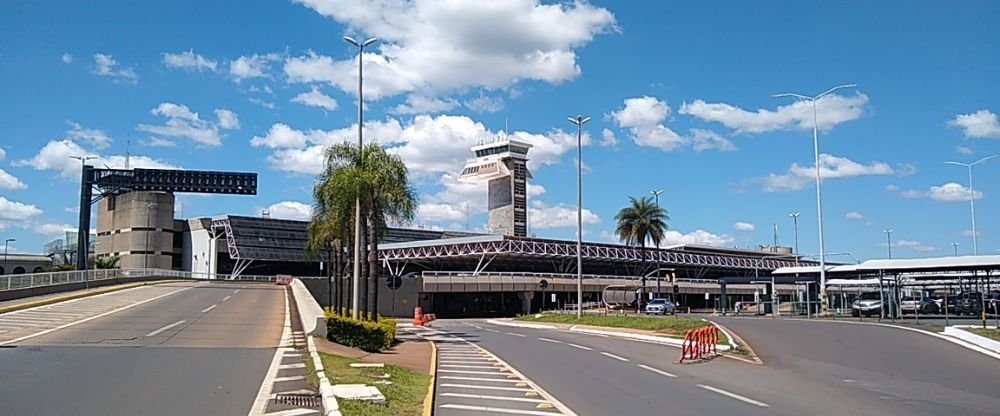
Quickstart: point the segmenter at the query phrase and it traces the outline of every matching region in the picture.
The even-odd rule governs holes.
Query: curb
[[[307,349],[313,362],[317,377],[319,381],[319,388],[323,409],[323,414],[327,416],[340,416],[339,406],[333,393],[332,386],[325,374],[325,371],[320,357],[319,356],[312,336],[307,338]]]
[[[488,319],[486,322],[491,324],[504,326],[524,328],[537,329],[557,329],[557,327],[550,325],[535,324],[525,323],[516,323],[507,321],[503,321],[491,319]]]
[[[427,394],[424,399],[422,416],[431,416],[433,413],[435,393],[436,393],[436,381],[437,359],[437,350],[436,343],[433,341],[428,339],[432,348],[432,354],[430,368],[430,374],[431,378]]]
[[[583,328],[579,328],[575,325],[569,328],[570,332],[582,333],[586,334],[611,336],[664,345],[678,347],[682,347],[683,341],[679,339],[653,336],[649,335],[610,331]],[[726,351],[730,350],[730,345],[716,345],[717,350],[722,351]]]
[[[728,338],[733,349],[737,348],[739,344],[750,353],[750,358],[741,357],[734,354],[724,355],[725,357],[753,364],[762,365],[764,364],[763,360],[757,355],[748,342],[738,335],[722,325],[710,320],[706,320],[725,334]]]
[[[994,340],[974,333],[970,331],[966,331],[964,328],[974,327],[978,329],[978,326],[950,326],[945,328],[943,333],[946,335],[951,336],[976,345],[982,348],[998,353],[1000,353],[1000,341]]]
[[[139,287],[159,284],[184,282],[180,280],[165,280],[161,281],[151,281],[126,284],[119,286],[114,286],[104,289],[95,289],[92,291],[70,295],[55,297],[39,301],[23,303],[0,308],[0,314],[49,305],[66,301],[85,298],[125,290]]]

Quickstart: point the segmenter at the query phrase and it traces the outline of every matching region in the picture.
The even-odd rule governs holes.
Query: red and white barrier
[[[696,329],[687,331],[682,342],[682,353],[677,363],[683,363],[684,359],[693,360],[698,360],[719,354],[716,345],[718,342],[718,330],[713,324]]]

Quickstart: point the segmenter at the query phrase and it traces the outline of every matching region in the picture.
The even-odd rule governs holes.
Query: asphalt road
[[[145,415],[248,414],[280,339],[284,315],[283,288],[261,285],[174,283],[127,290],[24,312],[0,315],[0,343],[15,341],[0,349],[0,373],[4,374],[4,387],[0,391],[0,413],[8,414]],[[29,336],[74,323],[79,323],[36,336]],[[33,323],[25,328],[14,324]]]
[[[863,346],[872,339],[866,328],[839,328],[843,324],[806,323],[815,332],[802,333],[794,326],[776,328],[769,323],[750,319],[724,321],[739,331],[753,331],[750,343],[765,357],[763,367],[722,357],[700,364],[674,364],[680,350],[659,345],[559,331],[507,327],[488,324],[482,320],[435,321],[434,328],[466,340],[490,351],[579,415],[640,414],[691,415],[834,415],[859,414],[902,415],[995,415],[1000,406],[998,378],[1000,362],[944,342],[933,343],[911,350],[906,360],[890,349],[867,349],[872,357],[849,366],[857,350],[837,348],[844,343],[835,338],[853,339],[845,344]],[[474,392],[480,402],[491,403],[488,392]],[[888,328],[879,328],[879,337],[895,340],[895,334],[883,334]],[[922,345],[926,341],[903,337],[910,344]],[[755,343],[760,337],[771,337],[776,341]],[[936,365],[922,366],[919,361],[939,361]],[[880,356],[897,356],[876,364]],[[806,353],[790,353],[799,349],[814,350]],[[777,321],[778,325],[795,321]]]

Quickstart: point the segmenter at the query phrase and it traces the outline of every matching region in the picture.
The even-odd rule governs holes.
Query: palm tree
[[[100,257],[96,257],[96,256],[92,258],[92,263],[95,269],[115,269],[119,268],[120,256]]]
[[[354,261],[366,261],[367,277],[365,283],[365,297],[360,300],[366,316],[370,312],[370,319],[377,319],[378,279],[378,237],[384,233],[387,221],[406,222],[412,220],[416,205],[415,190],[409,185],[407,168],[399,156],[390,154],[377,144],[366,145],[359,151],[358,147],[349,143],[332,145],[327,151],[326,170],[319,176],[314,192],[317,209],[313,220],[330,224],[326,226],[313,226],[313,233],[318,243],[328,236],[323,233],[340,231],[342,235],[352,235],[353,225],[351,218],[356,200],[360,200],[362,213],[367,222],[361,227],[370,249],[366,252],[364,243],[361,258]]]
[[[641,247],[644,260],[645,254],[645,248],[648,240],[658,247],[668,227],[667,222],[669,218],[668,212],[655,203],[652,197],[644,197],[640,199],[629,196],[629,205],[622,208],[615,217],[618,224],[614,234],[628,245]],[[641,286],[645,288],[645,274],[641,278]]]
[[[324,188],[318,185],[323,181],[319,181],[314,189],[314,195],[317,202],[314,206],[312,217],[307,227],[306,253],[308,258],[315,258],[320,251],[325,251],[327,255],[328,303],[330,310],[338,315],[342,313],[340,293],[342,289],[343,266],[341,259],[343,252],[343,242],[346,238],[344,231],[347,220],[340,211],[336,211],[328,207],[323,196]]]

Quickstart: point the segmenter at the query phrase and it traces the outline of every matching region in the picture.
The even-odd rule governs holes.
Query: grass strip
[[[1000,329],[996,328],[962,328],[962,329],[980,336],[986,337],[995,340],[1000,341]]]
[[[608,315],[584,315],[579,319],[573,314],[546,313],[539,315],[526,315],[517,317],[516,320],[531,322],[541,322],[596,326],[603,327],[636,329],[653,331],[660,335],[675,338],[683,338],[686,331],[710,325],[710,323],[696,317],[659,317]],[[724,333],[719,331],[719,344],[728,344],[728,339]]]
[[[431,381],[431,375],[388,364],[381,368],[352,368],[349,364],[361,361],[355,359],[319,352],[326,375],[332,384],[366,384],[376,386],[386,398],[386,404],[375,404],[359,401],[338,399],[341,413],[345,416],[420,416],[423,412],[424,401]],[[314,385],[319,384],[312,367],[311,360],[305,360],[309,369],[307,380]],[[386,385],[373,383],[384,379],[376,377],[385,373],[391,375],[387,380],[393,384]]]

